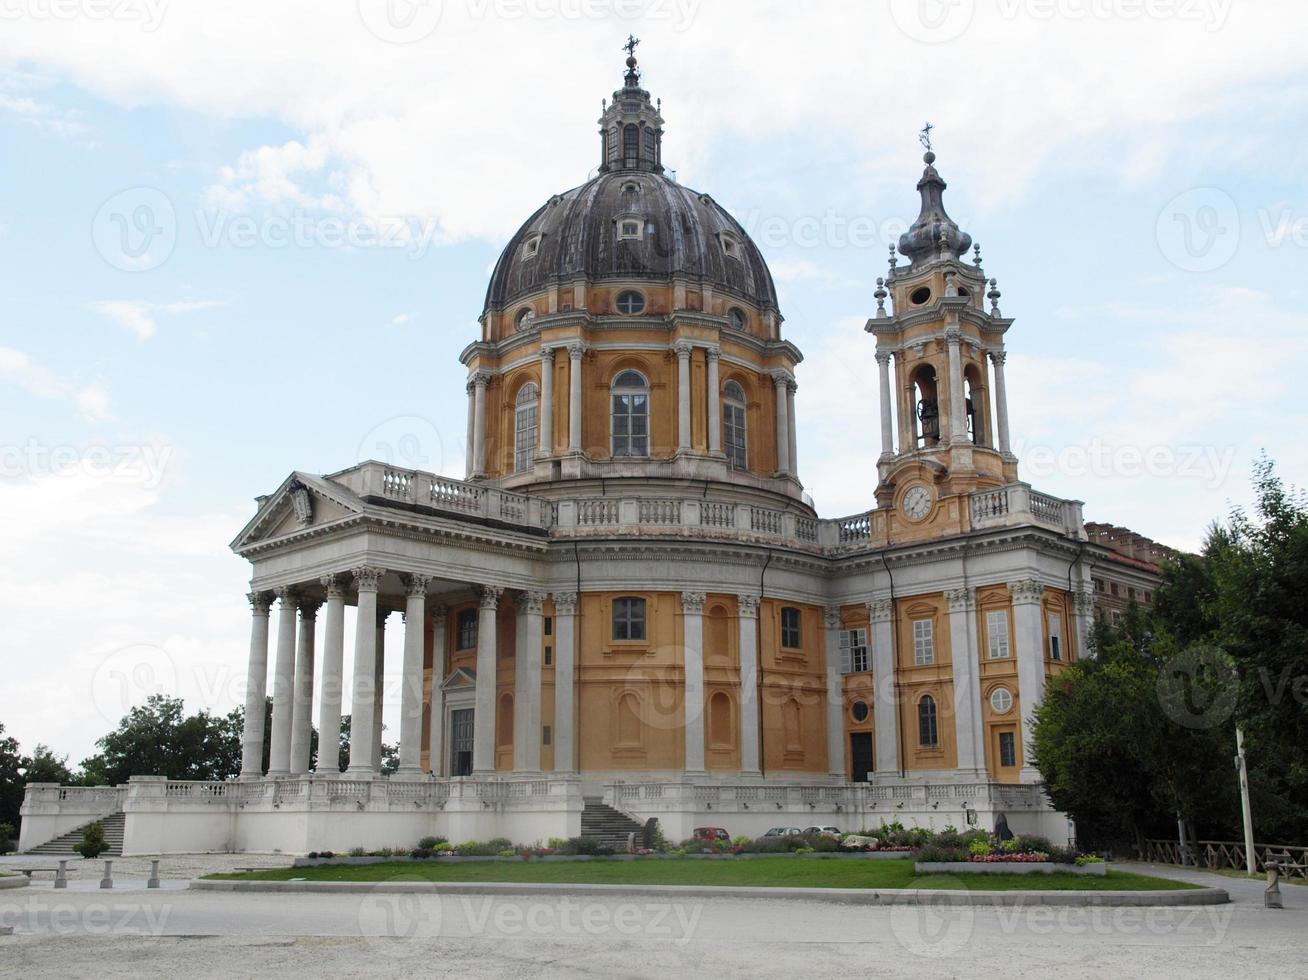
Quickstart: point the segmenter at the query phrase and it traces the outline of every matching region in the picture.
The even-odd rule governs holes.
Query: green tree
[[[74,849],[83,857],[87,859],[93,859],[108,850],[109,846],[106,839],[103,825],[98,821],[91,824],[85,828],[80,842],[74,845]]]
[[[144,705],[132,708],[116,729],[98,740],[99,753],[83,762],[83,768],[90,779],[98,783],[114,785],[126,782],[131,775],[156,775],[178,780],[220,780],[237,775],[240,769],[241,736],[240,715],[235,712],[221,718],[202,711],[186,717],[182,700],[153,694]]]
[[[56,783],[62,785],[77,785],[81,776],[72,772],[67,765],[67,756],[56,756],[48,746],[38,743],[33,750],[32,755],[24,760],[27,772],[24,780],[28,783]]]
[[[19,811],[24,795],[24,778],[18,774],[24,767],[24,761],[20,754],[18,740],[4,734],[4,726],[0,722],[0,822],[16,827],[19,825]]]

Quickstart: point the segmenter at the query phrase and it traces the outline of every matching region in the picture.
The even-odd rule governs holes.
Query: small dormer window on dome
[[[741,243],[739,238],[735,235],[729,232],[719,232],[718,236],[724,253],[727,257],[739,260],[741,253]]]
[[[523,258],[528,259],[533,258],[538,254],[543,237],[543,233],[536,233],[529,236],[523,243],[522,250]]]
[[[645,225],[645,221],[641,216],[632,214],[625,214],[619,216],[616,220],[617,236],[618,240],[638,240],[642,238]]]

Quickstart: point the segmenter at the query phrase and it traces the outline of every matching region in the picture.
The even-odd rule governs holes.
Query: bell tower
[[[1004,338],[1012,321],[1000,313],[997,280],[986,280],[978,245],[969,259],[972,240],[947,214],[942,200],[947,185],[936,169],[929,124],[922,134],[925,168],[917,187],[922,202],[919,216],[899,241],[898,252],[910,262],[904,268],[891,245],[888,276],[877,281],[877,311],[865,328],[877,338],[882,449],[878,463],[877,507],[890,510],[898,538],[966,529],[965,494],[1017,482],[1017,461],[1011,452],[1004,381]]]
[[[613,103],[607,104],[599,121],[601,140],[601,174],[629,169],[663,174],[661,158],[663,123],[659,104],[651,102],[650,93],[641,87],[641,75],[634,52],[641,41],[630,35],[624,48],[628,53],[623,87],[613,93]]]

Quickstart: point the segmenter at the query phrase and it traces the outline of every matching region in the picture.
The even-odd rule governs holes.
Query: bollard
[[[1268,862],[1266,866],[1268,885],[1265,892],[1265,907],[1271,909],[1283,909],[1281,894],[1279,886],[1279,875],[1280,867],[1278,862]]]
[[[104,876],[101,881],[99,887],[102,889],[113,889],[112,870],[112,861],[105,860]]]
[[[53,887],[56,889],[67,889],[67,859],[58,860],[58,868]]]
[[[151,870],[147,885],[147,889],[156,889],[160,888],[159,869],[160,862],[156,859],[151,861]]]

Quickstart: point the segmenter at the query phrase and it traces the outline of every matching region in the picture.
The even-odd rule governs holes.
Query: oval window
[[[852,707],[852,716],[855,721],[860,723],[866,721],[869,716],[870,712],[869,706],[863,701],[856,701]]]
[[[729,310],[729,319],[732,327],[743,332],[746,328],[747,322],[745,314],[740,308],[734,307]]]
[[[1011,693],[1007,688],[999,687],[992,692],[990,699],[991,708],[998,714],[1005,714],[1012,708],[1013,700]]]
[[[926,303],[931,299],[932,293],[930,288],[924,286],[914,291],[910,296],[910,302],[915,305],[922,305]]]
[[[644,297],[638,292],[630,290],[621,292],[617,297],[616,305],[619,312],[627,315],[638,314],[644,311],[645,305]]]

